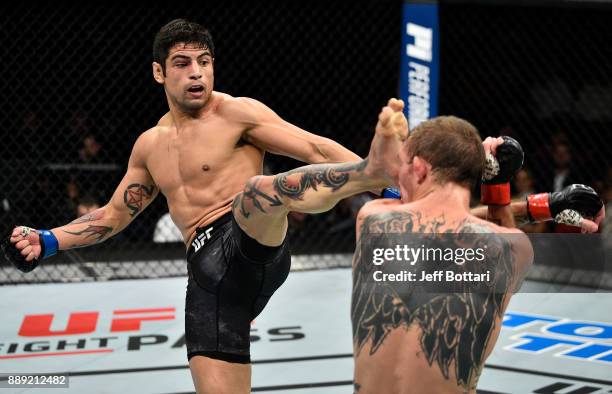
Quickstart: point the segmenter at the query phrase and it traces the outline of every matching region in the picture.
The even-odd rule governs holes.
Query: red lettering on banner
[[[167,320],[171,320],[175,319],[174,313],[169,315],[147,316],[113,318],[111,325],[111,332],[138,331],[141,329],[141,322],[144,321]],[[143,309],[121,310],[115,310],[114,315],[123,314],[121,315],[130,314],[147,314],[165,312],[174,312],[175,308],[172,307],[168,308],[155,308]]]
[[[19,330],[18,335],[28,337],[60,336],[90,333],[95,331],[99,314],[98,312],[75,312],[70,314],[66,329],[57,331],[52,331],[51,326],[54,316],[53,314],[30,315],[26,315]]]
[[[171,313],[175,312],[175,308],[173,307],[166,307],[164,308],[155,308],[137,309],[121,310],[117,310],[113,311],[113,314],[117,315],[118,314],[131,314],[144,313],[165,312],[171,312]]]
[[[164,316],[138,317],[132,318],[116,318],[112,320],[111,328],[111,332],[134,331],[139,331],[141,327],[141,321],[166,320],[171,320],[175,319],[175,315],[166,315]]]

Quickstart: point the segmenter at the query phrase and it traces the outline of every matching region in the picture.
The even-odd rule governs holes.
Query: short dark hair
[[[170,49],[175,45],[179,43],[190,44],[195,44],[207,49],[211,52],[211,56],[214,57],[214,45],[212,37],[209,31],[201,25],[184,19],[174,19],[162,27],[156,35],[153,44],[153,60],[161,65],[165,75],[165,62],[168,56]]]
[[[85,207],[99,206],[98,200],[96,198],[89,194],[82,196],[78,201],[78,205],[87,206]]]
[[[481,139],[477,129],[468,121],[452,116],[441,116],[423,122],[414,128],[408,139],[406,149],[410,159],[419,156],[432,165],[432,170],[438,182],[453,182],[468,188],[474,187],[481,177],[485,161],[485,154]]]

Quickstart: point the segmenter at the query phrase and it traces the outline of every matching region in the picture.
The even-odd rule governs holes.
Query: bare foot
[[[400,165],[399,153],[408,134],[408,122],[403,113],[404,104],[402,100],[392,98],[388,101],[387,106],[383,107],[379,115],[368,158],[368,164],[365,170],[368,174],[374,178],[381,179],[381,183],[387,186],[396,186],[398,183],[398,176]]]

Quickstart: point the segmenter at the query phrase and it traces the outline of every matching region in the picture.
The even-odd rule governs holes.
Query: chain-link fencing
[[[236,96],[249,96],[265,103],[285,119],[305,129],[333,139],[362,156],[367,153],[378,111],[388,98],[398,94],[402,1],[340,2],[199,3],[195,5],[149,6],[44,5],[34,8],[25,4],[0,6],[1,42],[0,78],[3,137],[0,147],[2,162],[0,181],[0,226],[6,230],[18,223],[44,229],[67,223],[88,210],[106,203],[123,175],[132,145],[140,133],[155,125],[167,109],[164,93],[151,77],[152,43],[156,30],[173,18],[184,17],[206,25],[216,42],[215,89]],[[608,106],[612,101],[612,33],[605,24],[612,14],[608,6],[514,6],[464,2],[440,3],[441,54],[440,112],[470,119],[485,135],[508,134],[519,138],[527,153],[524,182],[515,184],[516,194],[553,189],[564,183],[589,183],[604,194],[611,181],[609,129],[612,119]],[[166,203],[162,195],[124,231],[102,245],[61,253],[36,270],[25,275],[8,266],[0,265],[0,283],[177,276],[185,274],[184,249],[168,216]],[[318,215],[289,215],[292,250],[302,269],[349,265],[354,245],[354,217],[366,198],[361,196],[343,201],[330,212]],[[297,167],[302,163],[270,154],[266,156],[266,172],[275,173]]]
[[[519,140],[526,152],[524,171],[515,181],[516,194],[538,191],[551,191],[572,183],[588,183],[602,193],[609,189],[612,178],[611,144],[612,126],[612,113],[609,109],[612,99],[612,32],[607,26],[612,13],[612,3],[560,2],[523,2],[532,5],[510,6],[511,2],[493,5],[454,2],[440,7],[441,73],[440,105],[442,113],[451,113],[469,120],[475,124],[483,135],[511,135]]]

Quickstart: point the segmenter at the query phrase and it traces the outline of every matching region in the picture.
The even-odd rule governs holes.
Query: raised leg
[[[233,206],[234,217],[243,231],[263,245],[276,246],[282,244],[287,228],[287,214],[291,211],[310,213],[319,213],[329,210],[342,199],[369,190],[376,190],[396,184],[399,165],[398,155],[408,131],[407,121],[402,112],[404,104],[399,100],[392,99],[381,111],[368,158],[360,162],[310,165],[302,167],[274,176],[257,176],[250,179],[243,192],[235,198]]]

